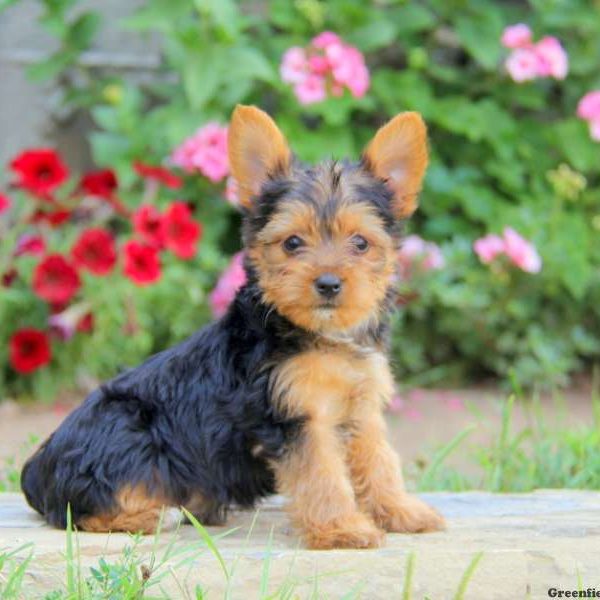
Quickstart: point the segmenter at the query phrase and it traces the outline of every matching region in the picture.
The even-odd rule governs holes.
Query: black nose
[[[330,273],[324,273],[315,280],[315,287],[318,293],[322,296],[329,299],[334,297],[341,291],[342,283],[339,277]]]

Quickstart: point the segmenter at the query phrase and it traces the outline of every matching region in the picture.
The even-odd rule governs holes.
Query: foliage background
[[[162,49],[160,76],[142,83],[124,79],[107,69],[84,67],[78,60],[104,25],[98,14],[75,0],[38,0],[44,9],[38,27],[58,41],[59,50],[29,70],[31,78],[60,80],[65,105],[90,114],[96,128],[89,140],[95,164],[117,170],[124,200],[131,208],[139,204],[144,193],[130,166],[135,159],[161,163],[182,140],[207,121],[226,122],[235,103],[255,103],[273,114],[300,158],[313,161],[328,155],[357,157],[377,125],[402,110],[419,110],[429,124],[432,159],[419,211],[407,229],[441,245],[446,258],[446,268],[417,275],[402,289],[405,301],[394,322],[393,357],[399,379],[408,384],[445,384],[489,376],[510,377],[526,385],[566,383],[569,375],[586,368],[600,356],[600,145],[591,140],[585,123],[575,117],[577,102],[588,91],[600,88],[600,4],[595,0],[539,0],[502,2],[489,0],[310,0],[250,2],[227,0],[149,0],[118,27],[159,37]],[[211,318],[206,296],[231,254],[239,249],[239,214],[222,200],[222,188],[200,177],[189,177],[177,197],[196,203],[196,218],[204,223],[204,237],[196,261],[170,264],[159,284],[141,290],[115,276],[113,281],[90,278],[86,288],[98,321],[93,334],[55,348],[53,365],[24,380],[3,366],[2,384],[9,393],[43,395],[87,376],[104,377],[183,337]],[[302,107],[277,72],[283,52],[292,45],[304,46],[322,30],[333,30],[365,53],[373,82],[367,95],[359,100],[347,95]],[[569,54],[570,72],[565,81],[541,80],[519,85],[508,78],[502,66],[506,53],[499,41],[504,27],[526,21],[537,35],[557,35]],[[545,264],[539,276],[481,265],[472,251],[472,242],[485,233],[498,231],[509,225],[536,243]],[[12,325],[43,324],[48,310],[24,287],[2,291],[0,302],[0,365],[7,364],[6,348]],[[586,189],[575,191],[561,164],[586,176]],[[139,326],[133,335],[124,334],[129,305],[133,307]],[[57,250],[66,249],[73,239],[54,233],[53,246]],[[157,197],[159,207],[174,197]],[[1,241],[5,251],[15,238]]]

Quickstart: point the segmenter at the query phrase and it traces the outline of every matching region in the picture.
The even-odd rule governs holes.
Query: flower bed
[[[0,319],[7,324],[0,333],[1,393],[42,393],[92,377],[104,377],[183,337],[210,318],[223,313],[243,278],[235,181],[228,176],[225,125],[235,102],[257,103],[272,112],[300,158],[313,161],[327,155],[355,157],[380,122],[402,110],[419,110],[429,125],[432,158],[419,212],[408,226],[409,237],[399,255],[400,310],[394,321],[392,344],[396,372],[407,385],[457,381],[466,378],[502,377],[524,385],[566,383],[570,375],[590,366],[600,355],[600,201],[596,185],[600,174],[600,70],[595,43],[600,37],[600,21],[588,18],[592,5],[584,0],[571,6],[477,1],[457,8],[444,1],[374,4],[357,0],[269,2],[268,16],[245,12],[233,1],[201,4],[183,0],[175,8],[159,0],[148,0],[123,26],[160,35],[165,49],[158,81],[137,85],[104,70],[79,67],[76,57],[93,43],[98,21],[93,11],[71,13],[67,0],[45,4],[41,23],[60,22],[57,53],[33,68],[33,76],[60,77],[65,84],[65,110],[88,111],[98,128],[89,139],[98,170],[76,178],[53,149],[33,149],[22,152],[11,163],[0,194],[0,226],[2,235]]]

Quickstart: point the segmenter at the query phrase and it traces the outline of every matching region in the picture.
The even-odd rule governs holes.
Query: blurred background
[[[441,432],[460,431],[465,403],[510,388],[521,397],[566,390],[570,415],[591,420],[591,375],[600,355],[600,8],[599,0],[249,0],[0,0],[0,395],[7,415],[28,401],[70,406],[101,380],[182,339],[224,310],[243,281],[236,191],[226,160],[226,127],[232,109],[237,102],[257,104],[274,116],[299,157],[310,162],[329,156],[356,158],[377,127],[401,110],[421,111],[430,129],[431,162],[417,215],[407,225],[407,239],[398,256],[400,296],[393,322],[392,361],[400,388],[391,408],[420,439],[418,424],[435,422]],[[15,429],[45,431],[63,416],[36,412],[40,420]]]

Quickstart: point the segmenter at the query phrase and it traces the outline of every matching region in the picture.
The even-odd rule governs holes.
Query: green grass
[[[469,446],[469,436],[479,427],[490,426],[483,422],[468,427],[447,444],[437,450],[428,464],[415,465],[412,470],[411,477],[419,491],[462,491],[476,489],[497,492],[525,492],[543,488],[600,489],[600,395],[594,390],[591,400],[593,415],[590,422],[575,428],[551,427],[547,424],[540,402],[535,397],[527,401],[518,401],[528,414],[528,426],[516,430],[514,423],[515,396],[511,396],[502,404],[500,429],[491,436],[491,442],[484,446],[477,445]],[[461,454],[474,467],[468,471],[478,473],[468,475],[447,464],[447,458]],[[561,400],[556,399],[560,417],[568,409]]]
[[[25,443],[22,444],[15,456],[4,459],[0,465],[0,492],[11,492],[20,491],[20,470],[16,465],[22,463],[25,458],[30,455],[32,450],[36,447],[39,441],[38,437],[34,435],[30,435]]]

